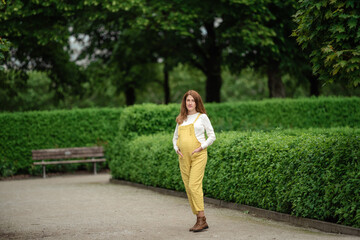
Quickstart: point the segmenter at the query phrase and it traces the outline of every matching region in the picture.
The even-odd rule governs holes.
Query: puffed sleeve
[[[208,137],[205,142],[201,144],[201,147],[204,149],[211,145],[216,139],[216,138],[213,127],[212,126],[210,120],[206,114],[204,114],[202,115],[202,119],[205,129],[206,133]]]
[[[173,139],[173,146],[175,150],[176,153],[178,149],[177,143],[178,137],[178,124],[177,124],[174,132]]]

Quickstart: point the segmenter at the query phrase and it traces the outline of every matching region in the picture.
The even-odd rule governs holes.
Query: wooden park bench
[[[39,161],[32,164],[37,165],[42,165],[43,169],[43,178],[46,178],[46,165],[64,164],[79,163],[93,163],[94,169],[94,174],[97,174],[96,167],[96,162],[104,162],[107,160],[104,158],[103,147],[79,147],[75,148],[64,148],[50,149],[32,150],[32,159],[35,161]],[[54,160],[59,159],[58,161],[43,161],[46,160]],[[73,159],[71,160],[64,160],[66,159]]]

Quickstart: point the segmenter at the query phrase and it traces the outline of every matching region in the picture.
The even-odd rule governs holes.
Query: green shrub
[[[122,150],[120,146],[109,153],[112,160],[110,163],[110,167],[113,177],[120,179],[125,179],[134,182],[141,183],[147,185],[163,187],[178,190],[184,190],[181,180],[181,177],[178,173],[178,162],[174,151],[171,151],[172,147],[171,138],[173,137],[168,134],[167,135],[157,134],[159,135],[141,136],[127,143],[125,148]],[[115,142],[114,145],[123,146],[125,145],[121,142]],[[122,157],[118,157],[120,153]]]
[[[313,128],[350,127],[360,127],[360,98],[339,98],[321,97],[323,98],[291,99],[277,99],[231,103],[220,103],[205,104],[207,112],[215,131],[219,132],[224,131],[268,130],[279,128],[286,129],[291,128]],[[149,104],[144,104],[126,108],[121,116],[121,122],[120,131],[126,139],[141,135],[148,135],[160,132],[173,132],[176,125],[175,119],[179,112],[180,108],[180,104],[161,105]]]
[[[360,227],[360,169],[359,161],[360,151],[360,129],[342,128],[323,130],[278,130],[267,132],[226,132],[217,134],[217,140],[208,150],[209,157],[204,180],[204,192],[206,196],[304,217],[339,223],[356,227]],[[148,185],[184,191],[184,189],[179,170],[177,157],[172,145],[172,134],[160,134],[137,137],[127,143],[123,150],[114,146],[125,145],[121,142],[115,142],[113,149],[110,154],[112,159],[110,166],[113,178],[123,179]]]
[[[119,121],[122,109],[104,109],[63,110],[51,111],[39,111],[19,113],[6,113],[0,114],[0,161],[1,165],[0,170],[0,176],[7,176],[17,174],[32,174],[36,175],[41,173],[41,167],[32,165],[31,150],[53,148],[77,147],[101,145],[107,148],[110,143],[118,133]],[[89,164],[68,164],[64,165],[48,166],[49,171],[73,171],[79,167],[84,168],[92,168]]]

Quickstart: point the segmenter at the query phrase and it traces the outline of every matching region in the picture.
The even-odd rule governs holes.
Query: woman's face
[[[186,107],[189,113],[190,112],[194,112],[196,110],[196,106],[195,99],[190,95],[189,94],[186,98]]]

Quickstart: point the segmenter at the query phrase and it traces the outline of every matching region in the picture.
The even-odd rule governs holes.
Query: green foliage
[[[192,89],[197,91],[201,96],[205,96],[206,77],[204,75],[201,71],[189,65],[184,64],[180,64],[170,71],[169,77],[170,84],[171,102],[181,102],[182,98],[184,94],[188,89]],[[226,78],[230,81],[232,79]]]
[[[169,132],[170,129],[174,130],[176,124],[174,120],[178,114],[179,110],[179,106],[174,104],[166,105],[143,104],[141,105],[134,105],[134,106],[125,108],[122,113],[120,119],[120,123],[119,130],[121,135],[126,139],[141,135],[149,135],[158,132]]]
[[[207,102],[220,102],[221,78],[221,71],[222,65],[232,65],[234,58],[238,58],[247,51],[255,46],[261,46],[269,48],[275,45],[271,38],[275,35],[274,30],[265,25],[272,16],[268,6],[271,1],[266,0],[246,1],[236,1],[229,0],[218,2],[170,1],[145,2],[144,6],[147,11],[140,17],[147,20],[141,21],[145,32],[150,28],[162,35],[167,36],[167,44],[174,42],[176,45],[170,49],[175,47],[177,51],[170,55],[170,59],[174,57],[180,62],[189,64],[203,72],[206,77],[206,93],[204,96]],[[233,58],[223,57],[229,52],[234,56]]]
[[[280,100],[276,99],[260,101],[252,101],[232,103],[208,104],[205,105],[208,115],[212,123],[216,132],[224,131],[265,130],[269,130],[277,128],[308,128],[315,127],[322,128],[339,127],[343,126],[356,127],[360,127],[360,98],[327,98],[293,99]],[[126,138],[130,138],[140,135],[148,135],[160,132],[173,132],[176,125],[175,119],[180,110],[180,106],[174,104],[157,106],[153,104],[144,104],[126,108],[121,115],[120,128],[121,134]]]
[[[95,145],[104,146],[106,150],[118,132],[119,120],[122,109],[104,109],[63,110],[51,111],[39,111],[20,113],[6,113],[0,114],[0,164],[1,162],[0,172],[1,176],[7,176],[17,174],[31,174],[36,175],[41,173],[41,167],[36,167],[32,165],[31,150],[39,149],[72,147],[95,146]],[[63,171],[76,169],[78,165],[69,164],[65,165],[49,166],[49,171]]]
[[[241,73],[237,74],[231,72],[227,69],[223,69],[222,73],[223,83],[221,91],[221,99],[225,102],[232,102],[246,100],[259,100],[267,98],[269,96],[269,92],[266,77],[258,71],[256,71],[253,69],[248,68],[242,70]]]
[[[171,151],[172,147],[172,136],[168,134],[157,134],[159,135],[141,136],[125,144],[121,141],[115,141],[113,149],[109,153],[111,159],[110,166],[113,178],[123,179],[148,185],[155,186],[184,191],[184,187],[178,169],[178,163],[173,151]]]
[[[4,157],[0,155],[0,177],[7,177],[15,175],[16,169],[16,167],[14,165],[14,161],[10,161],[8,160]]]
[[[81,91],[85,94],[79,95],[63,92],[64,99],[56,101],[57,90],[53,88],[53,82],[48,73],[49,72],[37,71],[6,70],[0,72],[0,85],[4,87],[0,89],[0,102],[3,103],[0,107],[0,111],[6,111],[10,112],[19,111],[44,110],[66,109],[79,108],[106,107],[117,107],[125,105],[125,101],[124,96],[116,92],[116,88],[107,74],[109,69],[97,63],[92,63],[84,73],[87,77],[88,81],[81,84]]]
[[[84,94],[81,96],[68,93],[64,93],[64,99],[57,103],[55,99],[56,90],[51,87],[53,84],[48,72],[38,71],[30,71],[6,70],[0,72],[0,85],[4,87],[0,89],[0,101],[3,103],[0,107],[0,111],[11,111],[49,110],[62,109],[81,108],[104,107],[120,107],[125,105],[125,97],[123,93],[117,91],[117,82],[110,69],[100,61],[94,61],[87,68],[82,70],[86,77],[87,81],[81,84],[81,90]],[[223,85],[221,91],[221,99],[225,102],[232,102],[242,100],[257,100],[266,99],[269,94],[268,91],[266,77],[252,69],[245,69],[239,74],[231,74],[226,68],[223,72]],[[171,98],[171,102],[180,102],[184,93],[188,89],[194,89],[204,96],[205,92],[205,78],[199,70],[185,65],[179,65],[171,71],[169,77]],[[162,88],[162,82],[156,81],[144,83],[143,87],[136,90],[136,104],[149,103],[154,103],[159,104],[164,103],[164,92]],[[331,96],[335,94],[337,96],[360,96],[360,88],[354,89],[348,89],[345,85],[338,82],[333,84],[328,84],[321,89],[324,96]],[[298,86],[292,78],[284,76],[283,80],[286,87],[288,97],[304,97],[308,95],[308,86]],[[162,63],[154,67],[158,74],[163,67]]]
[[[46,71],[52,81],[51,87],[56,90],[54,99],[58,102],[64,99],[64,94],[69,93],[76,95],[81,95],[80,89],[80,84],[85,81],[84,77],[79,70],[79,68],[74,62],[70,62],[69,39],[71,32],[70,24],[75,14],[74,12],[83,5],[82,1],[77,4],[60,1],[50,0],[41,1],[35,0],[24,1],[16,0],[12,0],[1,8],[0,21],[0,31],[3,36],[11,42],[11,57],[6,63],[7,69],[35,70]]]
[[[360,226],[359,212],[360,206],[360,167],[359,163],[360,147],[360,129],[343,128],[331,129],[294,130],[263,132],[229,132],[217,134],[217,140],[208,150],[209,157],[203,184],[205,196],[291,214],[297,216],[329,221],[356,227]],[[126,143],[116,140],[110,153],[112,160],[110,166],[113,178],[137,182],[142,184],[184,191],[184,189],[179,170],[177,157],[171,142],[172,134],[159,134],[138,137]]]
[[[119,2],[109,1],[90,1],[85,4],[80,11],[78,11],[72,25],[73,29],[73,35],[82,44],[81,53],[77,58],[87,61],[91,59],[101,63],[105,68],[104,74],[112,83],[117,93],[124,93],[127,105],[133,105],[136,101],[136,94],[135,90],[143,90],[147,83],[158,81],[158,75],[153,65],[157,60],[157,55],[155,47],[160,47],[156,44],[158,39],[156,35],[150,31],[142,31],[137,27],[134,18],[140,17],[143,13],[142,1],[123,1]],[[86,39],[84,42],[84,35]]]
[[[206,196],[300,216],[333,222],[353,226],[360,226],[359,211],[359,168],[358,160],[360,145],[360,125],[359,98],[311,98],[311,99],[255,101],[217,104],[206,104],[206,108],[217,135],[217,140],[209,149],[209,158],[204,181],[204,191]],[[111,160],[110,167],[113,177],[149,185],[184,191],[176,155],[173,149],[171,138],[176,124],[174,120],[179,111],[179,104],[166,105],[142,104],[124,109],[120,119],[119,135],[115,140],[108,153]],[[251,132],[254,130],[266,130],[267,132]],[[237,132],[218,132],[236,130]]]
[[[228,58],[227,64],[233,73],[238,72],[246,66],[254,67],[259,71],[266,73],[270,71],[274,71],[275,67],[281,72],[280,75],[281,77],[289,74],[301,81],[307,81],[304,71],[309,68],[309,60],[304,58],[304,54],[294,38],[290,36],[296,24],[292,21],[292,17],[296,11],[297,0],[273,0],[268,3],[266,7],[270,13],[264,25],[273,31],[273,32],[270,38],[272,43],[270,46],[262,44],[261,42],[247,49],[240,54],[237,52],[233,52],[225,53],[225,57]]]
[[[86,68],[82,70],[86,76],[87,81],[80,86],[83,88],[84,94],[81,98],[77,98],[71,99],[72,96],[69,96],[69,101],[68,105],[72,106],[83,107],[117,107],[125,105],[125,100],[123,95],[121,95],[117,89],[118,82],[114,79],[119,77],[114,73],[113,69],[105,65],[102,60],[91,62]]]
[[[1,70],[4,68],[2,67],[3,63],[5,63],[6,57],[9,51],[11,44],[7,39],[4,39],[0,37],[0,70]]]
[[[310,50],[310,55],[314,73],[319,74],[321,79],[327,82],[342,81],[353,87],[357,87],[360,82],[360,28],[358,23],[360,16],[360,2],[353,0],[348,1],[338,0],[331,1],[323,0],[300,0],[298,11],[295,16],[295,20],[298,25],[293,35],[297,37],[297,41],[301,44],[303,48]]]
[[[75,17],[73,33],[80,41],[85,33],[90,40],[80,57],[111,59],[108,63],[112,62],[117,70],[117,85],[127,96],[127,102],[131,104],[135,102],[132,89],[142,87],[145,82],[153,81],[149,77],[145,79],[140,76],[127,75],[132,68],[138,64],[153,63],[161,59],[171,68],[175,67],[179,62],[188,64],[200,70],[207,77],[206,81],[208,86],[204,95],[210,102],[220,100],[221,77],[221,64],[228,65],[236,61],[222,56],[230,52],[232,56],[239,57],[246,51],[255,47],[261,47],[265,49],[276,48],[274,41],[275,33],[272,21],[277,8],[273,13],[270,9],[272,1],[267,0],[245,1],[234,1],[230,0],[219,2],[169,1],[139,1],[105,2],[95,0],[79,6],[81,10]],[[293,0],[289,0],[289,6],[278,5],[279,12],[291,15],[290,7],[294,11]],[[278,16],[286,22],[291,24],[291,17]],[[236,66],[236,70],[242,67]]]
[[[0,84],[4,87],[0,89],[0,101],[2,104],[0,107],[0,111],[15,111],[38,110],[50,109],[55,107],[53,100],[55,93],[53,89],[51,89],[51,80],[46,73],[42,72],[34,71],[29,72],[21,71],[10,70],[0,71]]]
[[[13,0],[1,7],[2,13],[0,16],[0,27],[2,34],[6,37],[10,37],[19,41],[24,41],[28,47],[31,44],[46,46],[45,45],[55,42],[66,45],[68,40],[69,32],[67,24],[67,20],[70,20],[73,11],[83,4],[76,5],[52,0],[41,1],[35,0],[31,0],[24,4],[24,2],[19,0]],[[32,21],[19,21],[19,19],[30,20]],[[18,39],[21,36],[27,39]],[[31,42],[26,42],[23,40],[31,40]]]

